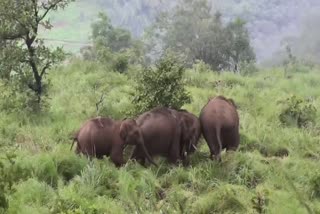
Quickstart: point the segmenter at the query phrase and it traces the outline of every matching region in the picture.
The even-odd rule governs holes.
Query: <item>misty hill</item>
[[[269,58],[281,45],[281,41],[288,36],[299,37],[302,27],[302,21],[308,14],[320,8],[320,1],[316,0],[292,0],[288,1],[278,0],[211,0],[214,11],[221,11],[226,22],[236,17],[240,17],[247,21],[247,25],[257,54],[258,60]],[[71,41],[50,41],[54,44],[64,44],[68,50],[77,50],[89,41],[88,37],[90,33],[90,25],[99,11],[105,11],[112,20],[113,24],[127,28],[136,36],[141,36],[145,28],[151,25],[159,12],[168,10],[180,1],[178,0],[169,1],[147,0],[81,0],[74,3],[64,11],[61,11],[52,17],[53,23],[55,27],[52,32],[42,35],[46,38],[56,40],[73,40]]]

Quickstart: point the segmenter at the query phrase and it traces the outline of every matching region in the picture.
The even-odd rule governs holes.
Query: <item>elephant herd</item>
[[[76,143],[76,153],[85,155],[90,157],[102,158],[107,155],[118,168],[125,163],[123,155],[126,145],[134,145],[135,147],[130,158],[139,162],[140,164],[145,165],[146,160],[151,163],[157,166],[153,159],[154,156],[162,156],[167,158],[169,162],[175,164],[179,161],[187,163],[189,155],[196,151],[198,142],[202,134],[206,141],[211,153],[210,158],[221,162],[221,152],[223,149],[230,150],[236,150],[239,145],[239,118],[234,101],[219,95],[209,100],[201,111],[199,118],[193,114],[185,110],[177,110],[172,108],[158,107],[152,109],[138,116],[134,119],[115,120],[105,117],[96,117],[85,122],[79,130],[74,134],[72,147]]]

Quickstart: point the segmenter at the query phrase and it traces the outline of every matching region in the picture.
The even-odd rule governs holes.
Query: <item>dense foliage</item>
[[[251,0],[227,0],[223,3],[230,8],[230,13],[241,14],[248,24],[235,17],[221,15],[210,10],[212,1],[198,0],[177,1],[133,0],[81,1],[70,5],[72,13],[56,13],[60,20],[76,20],[76,24],[59,22],[64,35],[80,38],[83,31],[91,32],[91,44],[87,44],[80,57],[74,55],[54,68],[64,57],[63,50],[49,47],[42,36],[49,36],[44,29],[52,27],[46,17],[50,11],[65,7],[70,1],[65,0],[31,1],[18,1],[0,0],[0,213],[90,213],[286,213],[320,213],[320,172],[318,168],[320,159],[320,102],[319,67],[305,62],[302,52],[296,51],[300,44],[287,43],[282,67],[262,69],[255,66],[249,35],[252,30],[252,17],[259,21],[274,11],[282,11],[285,4],[274,1],[260,1],[265,4]],[[240,149],[235,152],[222,152],[222,162],[218,163],[209,159],[209,150],[204,138],[200,139],[198,149],[190,158],[190,166],[170,165],[165,158],[155,156],[158,166],[143,167],[130,159],[125,166],[117,169],[108,157],[101,160],[89,159],[70,151],[71,141],[70,136],[87,119],[97,116],[105,116],[117,119],[132,117],[155,106],[165,106],[185,109],[197,115],[210,98],[217,95],[223,95],[235,101],[240,117]],[[148,17],[145,26],[155,22],[154,28],[149,29],[146,41],[134,37],[140,33],[133,33],[113,23],[116,15],[118,22],[134,26],[141,17]],[[158,42],[146,44],[152,45],[164,55],[154,62],[144,60],[156,55],[145,55],[144,42],[154,39]],[[92,24],[90,17],[95,17],[97,8],[95,3],[113,9],[126,8],[125,13],[116,10],[107,15],[102,12]],[[46,111],[31,111],[34,103],[38,104],[47,92],[51,96],[46,101]],[[317,57],[317,37],[305,42],[312,46],[311,57]],[[124,151],[127,160],[134,147],[128,146]],[[256,13],[240,11],[234,13],[238,5]],[[86,10],[74,18],[79,5]],[[234,72],[213,72],[213,69],[222,71],[229,70]],[[171,13],[156,16],[159,11]],[[89,19],[91,26],[84,29]],[[263,10],[271,6],[273,10]],[[258,9],[251,10],[254,4]]]
[[[255,55],[250,45],[250,41],[248,32],[243,21],[239,20],[232,21],[225,26],[222,22],[220,13],[212,15],[212,11],[208,1],[190,0],[178,5],[171,11],[161,14],[150,31],[150,36],[149,46],[153,53],[161,52],[166,49],[170,48],[179,53],[186,55],[186,59],[191,66],[197,60],[201,60],[210,65],[213,70],[231,70],[235,72],[239,72],[239,63],[244,62],[249,63],[255,61]]]
[[[132,38],[131,33],[127,30],[122,28],[116,27],[112,25],[110,20],[106,14],[100,13],[98,16],[98,20],[92,24],[91,28],[92,28],[91,38],[93,45],[85,47],[81,50],[84,59],[91,60],[96,60],[106,65],[111,65],[112,70],[122,73],[128,70],[129,63],[141,62],[143,55],[143,50],[141,42],[137,40]]]
[[[136,86],[135,96],[133,102],[135,105],[135,113],[142,113],[151,109],[158,106],[168,107],[172,108],[179,109],[184,105],[191,102],[191,99],[185,88],[184,80],[185,76],[185,68],[181,61],[172,52],[168,52],[156,63],[155,68],[149,67],[145,68],[142,72],[138,74]]]
[[[277,60],[278,56],[273,57],[274,51],[281,49],[281,41],[287,36],[295,35],[298,36],[300,31],[306,32],[299,42],[313,43],[319,37],[313,37],[309,30],[303,30],[306,25],[300,21],[305,17],[316,24],[316,20],[313,21],[313,14],[316,14],[320,7],[320,1],[316,0],[294,0],[290,1],[250,0],[209,0],[210,4],[213,8],[214,12],[219,10],[223,15],[223,21],[228,22],[240,18],[245,21],[248,29],[253,46],[259,61],[270,58]],[[67,40],[85,41],[90,31],[90,24],[99,11],[106,11],[114,25],[123,27],[130,30],[134,36],[142,35],[145,29],[154,23],[159,12],[168,11],[178,4],[186,1],[178,0],[163,1],[155,0],[90,0],[92,1],[81,0],[74,4],[64,13],[59,13],[51,17],[56,28],[49,34],[44,35],[52,39]],[[53,44],[64,44],[69,50],[79,49],[82,44],[57,41],[49,41]],[[301,45],[298,51],[301,56],[309,54],[309,50],[315,46],[307,46]],[[311,32],[318,30],[311,26]],[[309,55],[306,59],[310,58],[317,59]],[[304,39],[306,35],[308,39]],[[81,28],[78,27],[81,23]],[[313,13],[308,11],[315,11]]]
[[[314,108],[319,109],[319,69],[301,73],[293,73],[290,79],[283,75],[283,69],[270,70],[245,77],[230,73],[217,74],[200,64],[191,69],[187,69],[185,74],[188,93],[192,96],[192,102],[182,107],[198,115],[210,96],[222,94],[235,100],[240,115],[241,133],[240,151],[228,154],[223,152],[222,163],[218,164],[207,158],[209,151],[205,141],[201,140],[199,150],[191,158],[190,167],[170,166],[165,159],[159,158],[155,160],[160,164],[158,168],[153,166],[145,168],[136,163],[130,162],[121,169],[116,169],[108,159],[91,161],[75,155],[70,149],[69,134],[80,126],[87,118],[97,115],[95,101],[99,97],[93,91],[93,86],[98,85],[97,90],[105,91],[106,95],[99,115],[123,118],[125,112],[132,109],[131,96],[134,91],[134,79],[127,75],[113,72],[104,66],[86,62],[75,61],[68,65],[60,67],[49,73],[52,84],[52,93],[49,102],[51,107],[48,113],[35,115],[25,114],[23,108],[18,112],[6,112],[1,107],[0,134],[0,189],[1,208],[11,213],[126,213],[130,212],[177,213],[206,213],[210,212],[227,213],[309,213],[316,213],[320,211],[319,185],[319,175],[318,164],[320,159],[319,134],[319,111],[313,117],[316,123],[301,129],[294,126],[282,125],[278,117],[285,108],[278,100],[286,100],[288,92],[303,98],[312,97]]]
[[[0,68],[2,68],[0,77],[4,77],[8,80],[13,79],[22,83],[21,90],[22,91],[30,90],[35,93],[35,105],[36,109],[39,109],[42,96],[46,94],[46,90],[47,86],[44,82],[46,74],[51,66],[62,61],[64,56],[61,47],[53,50],[45,46],[43,40],[38,38],[38,33],[41,26],[49,30],[52,26],[49,21],[47,16],[52,10],[56,10],[59,8],[64,8],[71,0],[54,0],[43,2],[37,0],[33,1],[20,1],[2,0],[0,3],[0,39],[2,48],[0,50]]]

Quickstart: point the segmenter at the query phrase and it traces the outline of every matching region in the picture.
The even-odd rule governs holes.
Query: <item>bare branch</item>
[[[105,95],[103,94],[102,94],[99,101],[97,102],[96,103],[96,109],[98,113],[101,103],[102,104],[103,103]]]
[[[54,8],[60,3],[64,0],[58,0],[54,3],[53,3],[47,7],[44,3],[42,5],[45,10],[45,12],[41,15],[43,16],[40,16],[37,20],[37,22],[39,22],[43,20],[50,11]]]
[[[46,70],[50,68],[52,64],[51,60],[49,63],[48,61],[44,67],[43,66],[41,73],[40,74],[41,79],[42,78],[46,71]]]

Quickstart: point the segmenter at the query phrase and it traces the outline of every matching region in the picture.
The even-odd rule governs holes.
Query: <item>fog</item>
[[[250,33],[251,41],[257,57],[257,62],[268,64],[279,61],[287,44],[292,45],[293,53],[299,56],[305,56],[311,47],[317,46],[316,40],[319,38],[317,29],[319,25],[317,13],[320,9],[320,0],[209,0],[212,6],[212,13],[219,11],[222,13],[223,19],[226,22],[239,17],[247,22],[247,27]],[[142,36],[145,29],[153,24],[160,11],[169,11],[183,0],[92,0],[89,4],[89,0],[75,1],[73,4],[79,6],[77,10],[74,9],[69,12],[80,14],[78,20],[73,20],[75,24],[83,24],[83,20],[87,18],[87,28],[86,33],[90,35],[90,25],[100,10],[106,12],[111,19],[113,24],[119,26],[129,29],[133,35],[138,37]],[[320,51],[313,50],[313,59]],[[307,36],[308,42],[302,38]],[[80,31],[79,27],[74,30]],[[72,38],[62,38],[65,39],[74,39]]]

